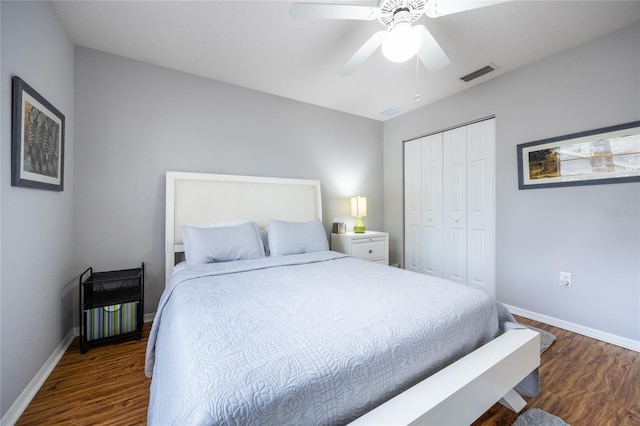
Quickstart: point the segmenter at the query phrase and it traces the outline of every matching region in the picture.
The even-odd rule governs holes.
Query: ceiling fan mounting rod
[[[411,12],[408,8],[404,7],[403,7],[396,9],[393,13],[393,21],[391,27],[390,25],[390,29],[394,27],[396,25],[401,22],[405,22],[409,24],[411,24]]]
[[[425,6],[425,0],[382,0],[379,4],[380,13],[378,20],[384,25],[388,27],[392,26],[396,20],[399,12],[402,12],[402,15],[407,17],[406,19],[410,24],[414,22],[423,15]]]

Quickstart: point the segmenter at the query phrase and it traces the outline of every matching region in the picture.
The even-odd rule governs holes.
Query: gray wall
[[[370,215],[364,220],[370,229],[381,229],[383,222],[382,126],[380,122],[309,105],[81,47],[75,47],[76,138],[75,259],[78,271],[90,265],[98,270],[133,267],[143,260],[146,266],[145,313],[155,312],[164,284],[164,175],[167,170],[317,179],[321,180],[325,226],[328,230],[334,217],[342,217],[350,221],[348,196],[359,194],[368,196]]]
[[[640,341],[640,183],[617,184],[518,191],[516,144],[640,120],[640,25],[635,25],[494,79],[462,93],[384,123],[385,228],[391,235],[391,257],[397,261],[403,258],[403,176],[402,141],[411,138],[495,114],[496,118],[497,168],[497,298],[513,306],[630,339]],[[558,285],[559,271],[573,272],[573,286],[567,289]]]
[[[2,105],[0,157],[2,161],[1,178],[1,283],[0,352],[1,414],[3,415],[43,365],[73,326],[72,291],[76,284],[74,277],[77,271],[73,268],[74,127],[73,111],[74,47],[58,20],[50,4],[41,2],[1,2],[1,56],[0,101]],[[63,113],[66,119],[64,192],[55,192],[10,186],[11,120],[11,76],[17,74]]]

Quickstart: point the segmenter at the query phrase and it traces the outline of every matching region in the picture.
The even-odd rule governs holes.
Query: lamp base
[[[353,228],[353,231],[356,233],[364,233],[366,229],[366,227],[362,221],[362,217],[357,217],[356,220],[356,222]]]

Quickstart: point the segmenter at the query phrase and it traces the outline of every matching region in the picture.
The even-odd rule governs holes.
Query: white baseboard
[[[19,419],[39,390],[61,359],[75,338],[80,335],[79,327],[73,327],[67,334],[42,367],[20,395],[0,420],[0,426],[13,426]],[[143,322],[147,323],[152,322],[155,316],[155,312],[143,315]]]
[[[20,417],[46,380],[51,373],[75,338],[78,334],[78,329],[76,328],[70,330],[42,367],[20,395],[0,420],[0,425],[5,426],[13,425],[18,421]]]
[[[517,315],[567,330],[573,332],[618,346],[638,352],[640,352],[640,341],[635,340],[605,332],[549,316],[530,311],[510,305],[504,304],[512,314]]]

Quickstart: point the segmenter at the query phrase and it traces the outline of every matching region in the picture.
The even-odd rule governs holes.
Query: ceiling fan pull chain
[[[419,91],[419,59],[417,55],[416,56],[416,93],[414,98],[416,102],[419,102],[421,99]]]

